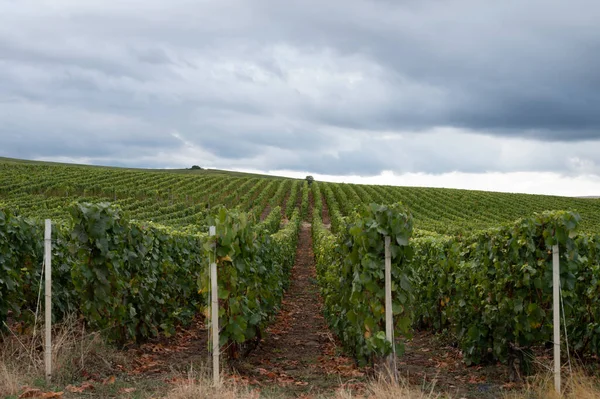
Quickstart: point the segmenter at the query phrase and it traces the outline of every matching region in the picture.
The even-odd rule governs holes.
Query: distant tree
[[[194,170],[202,170],[202,168],[201,167],[197,165],[194,165],[189,169]]]
[[[306,177],[306,180],[310,186],[314,180],[314,177],[309,175],[309,176]]]

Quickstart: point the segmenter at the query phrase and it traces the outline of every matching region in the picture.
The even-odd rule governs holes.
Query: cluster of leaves
[[[130,223],[122,217],[119,210],[105,203],[97,204],[82,203],[71,206],[72,218],[68,225],[53,224],[52,247],[53,317],[57,321],[66,313],[80,312],[91,328],[105,331],[109,339],[119,343],[155,336],[158,332],[173,333],[175,324],[189,321],[195,312],[201,298],[196,291],[196,278],[206,267],[206,259],[202,246],[203,239],[200,235],[179,234],[165,228]],[[28,322],[36,306],[43,267],[44,228],[41,222],[22,217],[0,210],[0,322],[4,321],[10,311],[13,318]]]
[[[252,214],[252,219],[258,219],[265,208],[272,198],[277,194],[277,190],[280,185],[285,183],[274,179],[269,182],[251,202],[253,216]]]
[[[281,213],[281,206],[277,206],[273,208],[269,214],[263,221],[256,225],[256,228],[264,229],[268,232],[272,234],[278,231],[280,228],[282,218]]]
[[[269,199],[269,205],[272,207],[279,206],[277,205],[282,204],[286,194],[291,188],[292,180],[285,180],[281,179],[278,183],[279,184],[277,190],[273,196]]]
[[[208,257],[216,252],[219,269],[220,324],[223,328],[222,343],[241,343],[259,335],[269,319],[277,311],[285,288],[289,283],[289,273],[294,261],[300,219],[298,209],[284,228],[280,229],[281,211],[277,206],[264,223],[254,226],[246,213],[218,208],[209,221],[217,226],[217,239],[209,240],[206,234],[183,233],[150,223],[130,223],[119,209],[107,203],[76,203],[70,208],[71,220],[67,226],[53,226],[53,293],[54,315],[58,317],[70,311],[79,311],[91,328],[104,331],[111,340],[118,343],[145,339],[161,332],[168,334],[173,333],[175,325],[188,322],[203,305],[202,295],[208,292]],[[35,308],[43,259],[43,224],[0,210],[0,322],[5,321],[9,312],[13,318],[24,319]]]
[[[570,345],[575,351],[580,352],[586,351],[596,355],[600,355],[600,235],[582,235],[577,237],[575,243],[578,255],[577,269],[573,273],[575,277],[574,291],[570,303],[573,316],[568,320]]]
[[[35,281],[41,268],[38,262],[43,253],[43,232],[40,225],[31,220],[17,216],[10,212],[0,210],[0,328],[3,328],[9,311],[17,317],[21,315],[22,311],[31,299],[23,295],[24,290],[33,293],[37,285]],[[31,238],[38,236],[37,240]]]
[[[309,189],[308,182],[304,181],[302,188],[302,193],[301,210],[300,209],[302,221],[303,220],[307,220],[308,215],[309,201]]]
[[[44,245],[44,226],[41,221],[17,215],[10,211],[0,209],[0,329],[6,327],[4,323],[9,313],[12,318],[27,321],[32,321],[38,299],[43,267]],[[62,225],[53,225],[52,238],[52,252],[55,257],[53,264],[53,320],[59,319],[65,314],[75,310],[74,301],[75,294],[70,274],[71,268],[74,262],[71,249],[69,245],[70,239],[69,232]]]
[[[196,311],[201,299],[197,293],[196,281],[206,268],[206,258],[202,247],[207,238],[201,235],[186,235],[153,226],[132,224],[122,217],[118,208],[112,207],[107,203],[94,204],[84,203],[71,207],[73,244],[77,251],[76,261],[71,271],[72,281],[78,296],[80,310],[91,328],[106,330],[110,338],[119,343],[158,335],[159,331],[172,335],[176,324],[189,322]]]
[[[318,210],[313,215],[313,233],[314,249],[318,275],[325,303],[325,316],[331,328],[338,336],[347,350],[352,353],[359,364],[373,363],[392,351],[391,343],[386,340],[385,329],[385,288],[384,265],[385,253],[384,236],[391,236],[392,280],[393,308],[395,331],[405,336],[410,336],[412,320],[412,304],[414,295],[412,286],[413,274],[407,263],[412,253],[408,243],[413,229],[411,215],[403,205],[399,203],[387,206],[372,204],[361,208],[351,216],[343,219],[344,227],[335,237],[323,227]],[[402,352],[404,347],[398,346],[397,351]]]
[[[291,217],[293,212],[296,208],[296,203],[297,199],[298,191],[301,187],[302,182],[299,180],[293,180],[291,187],[290,193],[286,203],[285,215],[289,220]]]
[[[600,247],[594,238],[576,237],[575,231],[580,219],[578,215],[570,212],[557,211],[536,214],[532,217],[522,219],[511,225],[485,231],[466,237],[448,237],[436,236],[416,238],[412,242],[414,253],[412,264],[418,276],[416,310],[418,318],[417,326],[450,331],[458,341],[468,363],[480,363],[485,361],[510,360],[511,356],[520,356],[532,347],[550,341],[552,336],[552,245],[559,244],[561,266],[560,277],[569,338],[572,347],[582,351],[589,346],[595,354],[599,353],[600,327],[598,316],[600,287],[597,255]]]
[[[330,217],[332,231],[337,234],[339,232],[343,230],[344,223],[342,213],[340,209],[339,205],[335,198],[333,191],[331,187],[337,187],[329,184],[322,185],[322,191],[324,195],[328,208]]]
[[[251,219],[248,214],[240,211],[221,208],[212,217],[210,222],[216,226],[216,236],[210,238],[205,245],[205,250],[217,264],[219,304],[220,345],[228,345],[230,356],[236,357],[242,344],[255,338],[259,338],[266,324],[279,308],[284,290],[289,282],[289,272],[293,264],[300,220],[298,211],[294,212],[292,218],[284,228],[273,234],[266,228],[252,228]],[[205,273],[198,281],[200,291],[208,297],[209,276]],[[280,210],[276,210],[280,217]]]

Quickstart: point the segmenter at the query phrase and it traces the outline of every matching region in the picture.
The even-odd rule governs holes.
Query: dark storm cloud
[[[0,2],[0,156],[69,158],[141,166],[183,166],[199,157],[205,166],[305,170],[326,174],[376,175],[382,171],[415,172],[557,171],[567,173],[597,173],[599,164],[600,110],[600,5],[593,0],[507,2],[455,1],[312,1],[239,0],[203,2],[153,0],[109,4],[95,0],[80,2],[72,0],[42,1]]]
[[[428,87],[436,87],[447,95],[439,109],[429,109],[426,101],[409,110],[394,106],[394,97],[372,121],[346,119],[346,124],[363,128],[368,125],[391,129],[416,129],[434,126],[458,126],[490,133],[528,135],[540,139],[580,140],[600,137],[600,39],[600,5],[592,1],[578,1],[574,3],[533,1],[525,4],[512,1],[498,3],[469,1],[457,2],[422,1],[405,3],[381,2],[377,5],[367,2],[355,2],[334,8],[338,17],[332,21],[328,16],[327,8],[283,6],[270,11],[281,17],[297,22],[288,32],[300,45],[307,34],[311,39],[346,53],[361,52],[389,71],[388,83],[399,89],[406,80]],[[309,29],[301,29],[302,17],[313,19]],[[565,130],[571,130],[573,134],[565,135]]]

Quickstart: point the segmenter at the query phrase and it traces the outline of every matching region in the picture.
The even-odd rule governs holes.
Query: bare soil
[[[175,372],[187,372],[190,368],[198,370],[211,361],[210,355],[208,351],[208,332],[203,316],[198,316],[190,325],[184,328],[180,327],[174,336],[155,339],[136,348],[128,350],[128,356],[131,361],[129,368],[125,371],[131,375],[153,374],[158,375],[171,374]]]
[[[364,376],[363,372],[356,368],[352,360],[340,354],[335,340],[330,332],[322,315],[322,302],[317,284],[312,248],[311,225],[303,222],[300,233],[295,264],[292,270],[291,283],[284,297],[281,309],[273,325],[267,328],[266,336],[255,350],[245,359],[236,365],[237,370],[254,384],[273,390],[278,388],[284,390],[290,396],[313,397],[305,395],[318,395],[326,392],[330,393],[342,384]]]
[[[261,221],[263,221],[267,218],[270,213],[272,208],[271,207],[270,205],[267,205],[262,212],[260,218]]]
[[[408,380],[410,384],[426,388],[425,390],[448,394],[455,398],[473,398],[484,399],[502,397],[509,390],[517,388],[516,384],[509,383],[509,367],[499,364],[484,366],[475,366],[469,367],[464,364],[460,350],[443,342],[440,338],[428,332],[415,332],[413,338],[405,342],[406,351],[403,356],[399,357],[397,362],[399,375]]]

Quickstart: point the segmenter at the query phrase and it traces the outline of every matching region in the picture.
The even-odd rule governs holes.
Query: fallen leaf
[[[84,382],[79,386],[68,385],[65,389],[70,392],[73,393],[81,393],[87,390],[94,390],[94,386],[90,383],[88,382]]]
[[[131,393],[136,391],[136,388],[130,387],[128,388],[121,388],[119,391],[119,393]]]
[[[268,377],[269,378],[273,379],[277,378],[277,375],[274,373],[267,370],[263,368],[258,368],[259,373]]]
[[[105,385],[111,385],[115,383],[116,379],[117,378],[113,375],[109,377],[105,379],[104,379],[102,383]]]
[[[48,392],[44,393],[39,397],[44,399],[57,398],[62,398],[62,396],[64,392],[60,391],[61,392]]]
[[[25,390],[19,397],[19,399],[28,398],[32,398],[39,397],[42,393],[43,392],[39,389],[29,388],[25,388]]]
[[[19,399],[30,398],[40,398],[44,399],[57,398],[61,398],[63,394],[63,392],[43,392],[39,389],[31,388],[26,388],[24,392],[19,396]]]

